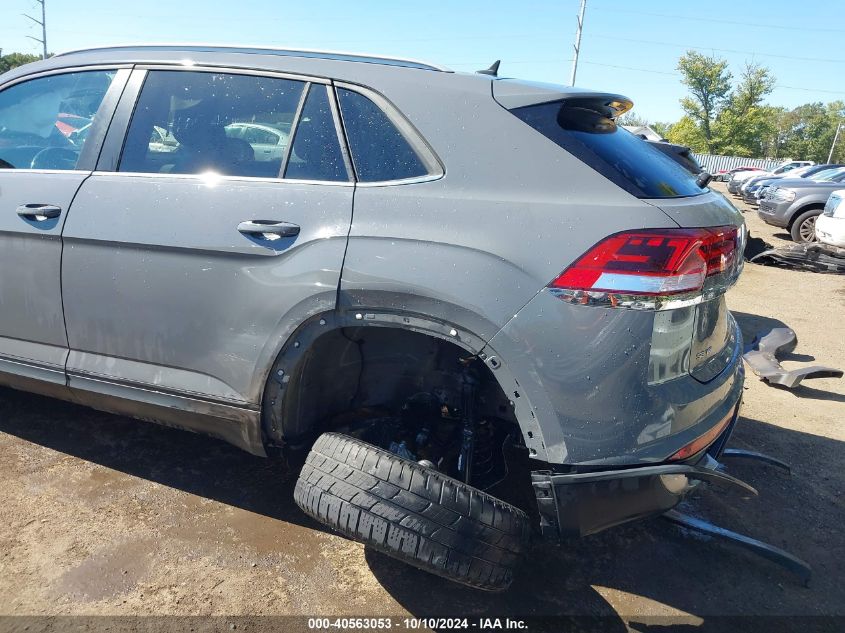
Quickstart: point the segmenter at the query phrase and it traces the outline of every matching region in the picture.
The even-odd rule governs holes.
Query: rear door
[[[354,186],[339,133],[333,99],[325,80],[217,69],[136,68],[117,111],[96,173],[81,186],[64,231],[65,249],[63,281],[69,347],[68,372],[71,388],[143,399],[150,390],[192,399],[258,408],[266,372],[282,342],[296,326],[311,315],[333,308],[351,217]],[[265,160],[248,141],[225,132],[240,122],[291,130],[290,150],[275,160]],[[151,140],[163,136],[172,140],[168,148]]]
[[[22,78],[0,89],[0,306],[0,379],[8,384],[23,384],[31,389],[50,390],[43,383],[65,385],[64,365],[67,354],[67,341],[63,317],[60,278],[62,250],[61,232],[74,196],[93,168],[108,122],[130,70],[109,68],[53,71]]]

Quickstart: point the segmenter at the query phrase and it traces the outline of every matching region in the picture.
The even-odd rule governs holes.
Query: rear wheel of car
[[[822,214],[822,209],[813,209],[805,212],[798,216],[793,223],[790,229],[790,233],[793,240],[800,243],[808,243],[816,241],[815,228],[816,219]]]
[[[523,511],[481,491],[429,468],[353,438],[335,433],[327,433],[320,436],[309,453],[294,490],[295,501],[305,513],[345,535],[392,557],[429,572],[469,586],[490,591],[502,591],[511,584],[514,570],[528,545],[530,530],[529,518]]]

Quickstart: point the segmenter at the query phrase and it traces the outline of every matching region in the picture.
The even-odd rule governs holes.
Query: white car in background
[[[226,135],[231,138],[237,138],[247,141],[253,148],[256,161],[282,161],[289,142],[289,127],[285,129],[264,124],[247,122],[235,122],[226,126]]]
[[[845,188],[832,192],[825,206],[822,214],[818,218],[815,225],[816,236],[818,241],[825,244],[841,248],[845,248]]]

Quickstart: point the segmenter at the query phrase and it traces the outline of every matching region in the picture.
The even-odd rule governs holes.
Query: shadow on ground
[[[758,488],[761,497],[747,501],[713,488],[688,502],[685,510],[790,550],[813,565],[816,576],[808,589],[780,568],[743,552],[655,519],[624,526],[558,546],[537,545],[508,593],[492,595],[468,589],[415,570],[368,549],[365,557],[374,575],[399,604],[416,616],[471,615],[523,617],[561,614],[601,618],[602,630],[626,630],[623,621],[636,621],[643,608],[660,611],[651,601],[704,618],[726,614],[835,614],[845,611],[845,589],[839,564],[845,559],[842,455],[842,443],[826,438],[779,428],[758,420],[741,418],[731,444],[772,454],[793,464],[792,477],[765,465],[731,463],[730,472]],[[151,481],[287,522],[322,529],[298,510],[292,500],[292,481],[278,464],[245,453],[213,439],[93,411],[46,398],[0,388],[0,431],[72,456]],[[661,630],[657,625],[636,630]]]

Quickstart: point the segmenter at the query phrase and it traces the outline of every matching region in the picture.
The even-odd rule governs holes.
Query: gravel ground
[[[248,455],[215,440],[110,415],[31,395],[0,388],[0,615],[216,615],[232,617],[272,615],[484,616],[581,615],[602,617],[603,628],[654,630],[644,623],[654,616],[695,616],[683,622],[697,623],[718,615],[845,615],[843,468],[845,380],[815,379],[792,391],[767,386],[749,372],[744,409],[732,445],[766,452],[792,463],[792,476],[761,464],[732,463],[731,472],[760,489],[758,499],[706,493],[688,503],[687,510],[790,550],[813,565],[815,576],[808,589],[776,566],[729,546],[687,532],[658,519],[618,528],[559,547],[539,546],[509,592],[494,596],[462,588],[405,566],[330,533],[305,517],[292,502],[292,484],[274,463]],[[798,332],[799,344],[791,359],[845,367],[845,277],[791,271],[749,264],[728,300],[747,337],[772,325],[787,324]],[[752,233],[774,244],[786,235],[745,213]],[[0,628],[18,628],[44,620],[0,619]],[[225,627],[262,628],[250,620],[234,620]]]

